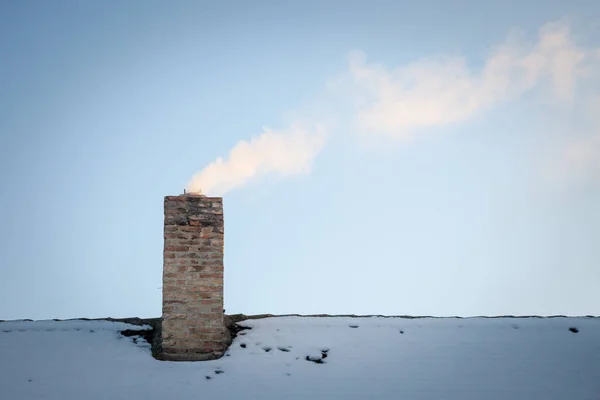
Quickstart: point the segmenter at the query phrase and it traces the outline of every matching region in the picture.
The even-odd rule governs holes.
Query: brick
[[[168,201],[175,202],[181,202],[185,200],[185,197],[183,196],[164,196],[166,197],[164,199],[166,204]]]
[[[182,232],[198,232],[201,227],[199,226],[178,226],[176,229],[177,231]]]
[[[168,349],[168,353],[166,350],[165,353],[170,354],[184,354],[191,353],[191,349],[178,347],[169,347]]]
[[[201,272],[205,271],[209,268],[210,268],[209,266],[201,265],[190,265],[188,268],[188,272]]]
[[[186,252],[189,250],[189,246],[167,246],[163,249],[166,251],[182,252]]]
[[[223,278],[223,273],[221,272],[212,272],[210,273],[204,273],[202,274],[202,278]]]
[[[186,319],[187,315],[182,313],[171,313],[164,317],[167,319]]]
[[[181,300],[166,300],[162,302],[164,303],[162,304],[185,304],[185,301]]]
[[[167,215],[180,214],[185,213],[185,209],[177,208],[169,208],[165,210],[165,214]]]

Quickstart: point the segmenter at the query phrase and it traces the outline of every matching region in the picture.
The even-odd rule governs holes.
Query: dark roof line
[[[227,315],[232,321],[237,322],[250,319],[257,319],[287,317],[298,317],[307,318],[311,317],[334,318],[344,317],[355,318],[366,318],[373,317],[407,319],[423,319],[427,318],[436,319],[473,319],[477,318],[496,319],[504,318],[505,319],[513,319],[536,318],[544,319],[559,318],[600,318],[600,316],[589,315],[577,316],[555,315],[546,316],[534,315],[517,315],[481,316],[422,316],[400,315],[390,315],[372,314],[368,315],[346,314],[259,314],[253,315],[237,314]],[[88,321],[101,321],[122,322],[137,325],[143,325],[147,324],[152,326],[160,320],[160,318],[140,318],[136,317],[124,318],[113,318],[109,317],[99,318],[90,318],[80,317],[82,318],[58,319],[53,319],[53,321],[75,321],[79,320]],[[18,321],[31,322],[35,320],[29,319],[10,320],[0,320],[0,322],[14,322]]]

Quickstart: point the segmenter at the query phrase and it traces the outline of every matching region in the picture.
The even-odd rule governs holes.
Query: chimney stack
[[[223,307],[223,258],[224,234],[223,201],[221,197],[208,197],[198,193],[187,193],[179,196],[166,196],[164,200],[164,240],[162,329],[161,333],[162,345],[161,359],[172,361],[201,361],[215,359],[221,357],[228,346],[229,336],[226,331]]]

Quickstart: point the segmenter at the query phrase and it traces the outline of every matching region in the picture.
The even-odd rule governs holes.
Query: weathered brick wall
[[[188,194],[186,195],[165,197],[164,209],[165,213],[164,238],[162,340],[162,359],[176,361],[197,361],[215,359],[221,357],[229,344],[224,323],[223,298],[223,261],[224,227],[222,198]]]

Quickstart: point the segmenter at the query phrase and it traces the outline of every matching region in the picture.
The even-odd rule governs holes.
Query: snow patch
[[[390,399],[407,398],[419,400],[448,399],[524,400],[528,399],[562,400],[566,398],[595,400],[600,392],[600,318],[551,318],[513,319],[506,318],[434,319],[315,317],[280,317],[242,321],[249,329],[236,338],[223,359],[203,362],[165,362],[152,359],[150,347],[141,335],[122,336],[120,332],[126,330],[152,329],[119,322],[99,321],[14,321],[0,323],[0,385],[3,399],[60,399],[83,398],[93,400],[142,398],[146,400],[172,398],[183,399],[262,399],[267,398],[306,399]],[[350,324],[360,328],[349,329]]]

